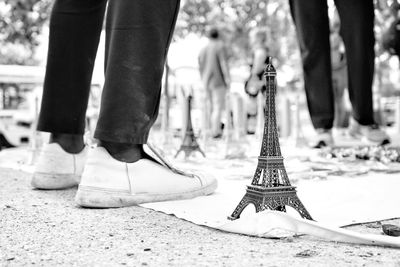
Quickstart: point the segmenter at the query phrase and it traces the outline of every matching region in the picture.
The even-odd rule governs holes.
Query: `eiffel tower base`
[[[254,204],[257,213],[258,212],[268,209],[272,210],[276,210],[285,212],[286,210],[285,206],[289,206],[293,208],[300,214],[302,218],[313,220],[311,216],[305,208],[302,203],[298,197],[294,186],[289,186],[265,187],[254,185],[249,185],[247,189],[246,193],[232,214],[228,219],[233,220],[240,218],[240,215],[245,208],[250,204]]]
[[[190,145],[188,146],[182,145],[179,149],[175,155],[175,159],[180,153],[180,152],[184,152],[185,156],[185,158],[188,158],[193,152],[198,151],[204,157],[206,157],[205,154],[198,145],[190,146]]]

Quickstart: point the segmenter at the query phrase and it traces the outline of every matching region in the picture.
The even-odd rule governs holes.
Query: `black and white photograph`
[[[400,0],[0,0],[0,266],[341,266],[400,266]]]

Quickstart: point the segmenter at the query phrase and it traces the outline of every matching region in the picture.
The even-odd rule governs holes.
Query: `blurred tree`
[[[242,64],[246,63],[251,54],[248,33],[256,27],[264,27],[268,34],[267,42],[271,55],[277,59],[277,65],[298,65],[300,60],[295,32],[289,10],[288,1],[274,0],[182,0],[179,16],[175,33],[175,38],[183,38],[189,33],[204,34],[210,25],[217,25],[225,31],[233,61]],[[50,10],[53,0],[1,0],[0,5],[0,64],[24,64],[33,65],[38,63],[34,60],[35,50],[39,43],[39,38],[44,26],[50,15]],[[388,7],[397,0],[375,0],[377,18],[376,29],[378,44],[381,33],[387,26]]]
[[[0,3],[0,64],[18,64],[33,65],[37,64],[34,58],[35,50],[39,44],[39,37],[42,32],[43,26],[47,21],[50,15],[51,0],[2,0]]]

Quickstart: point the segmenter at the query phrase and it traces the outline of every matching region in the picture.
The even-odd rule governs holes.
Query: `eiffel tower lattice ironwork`
[[[246,206],[250,204],[254,205],[257,213],[266,209],[286,211],[285,205],[294,208],[304,218],[312,220],[312,218],[298,197],[296,192],[296,188],[291,185],[285,169],[281,153],[277,128],[275,108],[276,80],[276,71],[271,62],[272,58],[268,56],[267,65],[264,71],[264,76],[267,90],[266,95],[265,120],[264,125],[264,130],[260,155],[258,159],[258,163],[251,185],[247,186],[246,193],[232,214],[228,218],[232,220],[238,219]]]
[[[185,155],[186,159],[192,152],[196,151],[200,152],[205,158],[205,156],[204,152],[201,149],[199,145],[195,136],[192,124],[191,115],[191,105],[192,97],[190,94],[186,99],[186,109],[187,115],[186,128],[184,138],[182,143],[180,147],[175,156],[175,158],[178,156],[181,151],[183,151]]]

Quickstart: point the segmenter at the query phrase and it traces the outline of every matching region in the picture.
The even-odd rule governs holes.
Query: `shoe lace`
[[[189,173],[186,172],[176,168],[167,160],[162,151],[158,150],[155,146],[149,143],[147,143],[147,146],[162,163],[173,172],[177,173],[178,174],[190,177],[196,177],[196,175]]]

